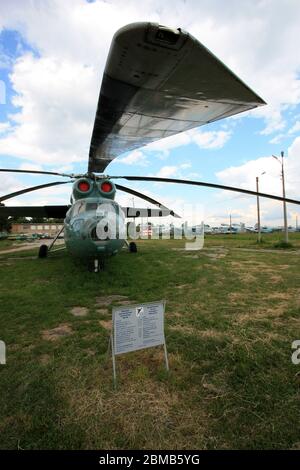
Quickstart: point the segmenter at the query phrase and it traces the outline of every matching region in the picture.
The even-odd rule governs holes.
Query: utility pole
[[[261,229],[260,212],[260,204],[259,197],[257,194],[257,220],[258,238],[257,240],[259,244],[261,241]],[[258,194],[259,190],[259,178],[260,177],[256,176],[256,191]],[[262,172],[261,175],[265,174],[265,172]]]
[[[284,163],[284,153],[285,152],[281,151],[281,162],[277,156],[272,155],[281,165],[281,166],[282,189],[283,197],[285,200],[285,182]],[[284,239],[285,243],[288,243],[289,239],[288,234],[287,214],[286,202],[284,199],[283,204],[284,226]]]
[[[287,244],[289,240],[288,236],[288,232],[287,215],[286,201],[284,199],[283,203],[284,215],[284,229],[285,237],[285,241]],[[283,198],[285,198],[286,197],[285,192],[285,183],[284,164],[284,153],[285,152],[281,151],[281,155],[282,173],[282,182],[283,194]]]
[[[232,232],[232,218],[230,213],[230,235]]]
[[[260,215],[260,208],[259,197],[257,194],[257,221],[258,238],[257,240],[259,244],[261,241],[261,232]],[[258,194],[259,191],[259,178],[260,177],[256,176],[256,190]]]

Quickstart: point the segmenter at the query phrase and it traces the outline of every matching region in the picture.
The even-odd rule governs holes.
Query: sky
[[[170,0],[125,0],[0,0],[0,167],[23,169],[36,169],[77,173],[86,171],[89,147],[102,76],[112,36],[118,28],[136,21],[149,21],[176,28],[180,27],[191,33],[220,59],[251,88],[267,102],[266,106],[167,138],[119,157],[107,167],[106,174],[117,175],[150,175],[199,180],[255,190],[256,176],[259,176],[260,191],[282,195],[279,162],[271,156],[284,151],[285,161],[287,197],[300,199],[300,57],[298,49],[300,29],[300,0]],[[211,226],[229,223],[230,213],[234,223],[242,222],[249,226],[256,224],[256,198],[218,190],[168,184],[125,182],[129,186],[153,197],[181,214],[189,222],[203,221]],[[6,205],[44,205],[69,204],[71,184],[30,193],[10,200]],[[0,177],[0,193],[4,194],[26,187],[57,180],[57,177],[2,173]],[[274,226],[283,225],[282,203],[261,198],[261,225]],[[300,225],[300,206],[288,205],[288,224],[295,226],[297,215]],[[117,201],[124,205],[133,205],[132,197],[118,192]],[[135,206],[144,207],[148,204],[134,197]]]

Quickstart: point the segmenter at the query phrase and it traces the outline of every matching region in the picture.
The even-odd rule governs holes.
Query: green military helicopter
[[[142,193],[113,182],[117,179],[187,184],[229,190],[279,200],[285,200],[278,196],[206,182],[142,176],[110,176],[103,174],[109,163],[120,154],[146,145],[152,142],[265,104],[263,100],[246,85],[203,45],[189,33],[179,28],[173,29],[153,23],[141,22],[127,25],[116,32],[113,38],[103,76],[90,146],[88,168],[86,174],[67,174],[43,171],[0,169],[4,172],[35,173],[69,177],[68,181],[57,181],[31,187],[0,197],[0,215],[29,217],[64,218],[64,235],[66,247],[72,255],[92,263],[95,271],[101,270],[105,257],[119,253],[126,242],[131,253],[137,251],[135,242],[127,243],[125,231],[125,218],[147,216],[161,217],[170,215],[180,217],[164,205]],[[70,206],[10,207],[2,203],[8,199],[39,189],[74,182]],[[122,207],[114,200],[117,189],[143,199],[159,208],[153,209]],[[50,246],[42,245],[39,251],[39,257],[46,257],[59,233]],[[298,204],[300,202],[292,199],[284,199],[288,202]]]

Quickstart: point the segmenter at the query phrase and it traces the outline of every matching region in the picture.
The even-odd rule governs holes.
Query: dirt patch
[[[77,317],[82,317],[87,315],[88,313],[88,308],[84,307],[76,306],[72,308],[71,313],[73,315]]]
[[[218,271],[220,269],[218,265],[212,264],[201,264],[200,268],[199,266],[200,269],[204,268],[209,269],[214,271]]]
[[[135,300],[125,300],[121,301],[119,301],[118,300],[117,305],[123,306],[121,305],[132,305],[137,304],[137,301]]]
[[[49,330],[43,330],[42,335],[43,339],[50,341],[55,341],[62,337],[67,336],[73,334],[73,330],[69,324],[62,324],[57,327]]]
[[[108,306],[117,301],[126,301],[128,298],[128,296],[120,295],[108,295],[110,296],[105,296],[97,297],[96,300],[96,305],[99,306]]]
[[[228,300],[229,300],[231,304],[237,303],[244,303],[245,298],[245,294],[241,292],[232,292],[228,294]]]
[[[294,443],[290,449],[293,450],[300,450],[300,441],[295,443]]]
[[[183,315],[184,314],[176,311],[171,310],[173,311],[169,312],[166,312],[166,316],[172,318],[170,317],[182,318]]]
[[[85,354],[89,356],[93,356],[97,353],[95,351],[89,348],[85,349],[84,348],[84,352],[87,353]]]
[[[280,300],[291,300],[294,294],[288,291],[286,292],[272,292],[267,294],[267,298],[269,299]]]
[[[221,259],[222,258],[226,257],[228,253],[218,252],[213,253],[203,252],[202,250],[201,254],[202,254],[213,260]]]
[[[100,308],[96,310],[97,313],[101,315],[106,315],[110,313],[108,310],[109,309],[104,308]]]
[[[39,359],[41,364],[44,365],[48,365],[51,361],[52,360],[51,356],[47,354],[42,354],[44,355],[41,355]]]
[[[258,282],[257,281],[257,277],[252,274],[249,272],[244,272],[242,273],[238,273],[239,277],[241,281],[247,284],[254,283]]]
[[[112,327],[112,321],[110,320],[100,320],[99,322],[103,328],[105,328],[107,330],[111,331]]]
[[[282,282],[283,278],[281,276],[277,275],[272,275],[272,274],[269,276],[269,280],[273,283],[277,283]]]

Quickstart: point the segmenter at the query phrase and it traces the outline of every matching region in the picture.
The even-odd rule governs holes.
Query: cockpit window
[[[88,211],[92,210],[96,210],[98,206],[98,203],[94,203],[94,202],[92,203],[86,203],[86,210]]]
[[[74,205],[72,209],[71,216],[72,217],[76,216],[86,211],[96,211],[96,215],[104,217],[109,212],[114,212],[118,209],[116,204],[108,203],[87,202],[83,201],[77,201]]]
[[[72,215],[73,217],[76,216],[81,213],[85,211],[85,202],[83,201],[79,201],[75,203],[72,210]]]

